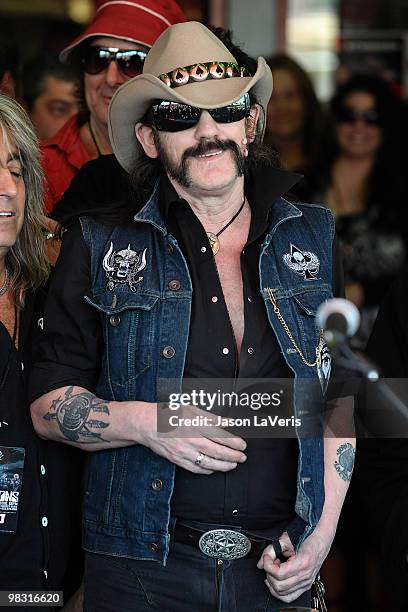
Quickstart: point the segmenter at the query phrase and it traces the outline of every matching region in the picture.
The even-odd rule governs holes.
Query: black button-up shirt
[[[292,378],[293,374],[285,361],[274,333],[269,323],[265,306],[261,295],[258,265],[260,250],[270,219],[270,208],[276,198],[287,192],[299,177],[295,174],[269,168],[267,176],[261,173],[246,183],[250,187],[246,193],[251,209],[251,223],[247,242],[241,254],[245,326],[240,355],[238,355],[233,331],[221,286],[214,257],[204,228],[186,201],[181,200],[166,177],[162,177],[160,207],[168,230],[177,240],[187,261],[193,285],[193,298],[190,330],[184,374],[184,378],[220,378],[224,379],[249,378],[263,379]],[[215,523],[239,525],[248,529],[260,529],[284,526],[293,517],[296,495],[298,448],[297,439],[261,439],[247,438],[247,461],[228,473],[217,472],[205,477],[177,467],[172,504],[172,514],[179,518]],[[335,290],[341,293],[339,278],[335,277]]]

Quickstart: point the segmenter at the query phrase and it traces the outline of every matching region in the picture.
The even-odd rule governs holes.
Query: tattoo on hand
[[[343,444],[336,450],[338,458],[334,463],[334,467],[341,478],[345,481],[350,481],[352,474],[354,466],[355,454],[355,448],[348,442]]]
[[[81,438],[95,438],[103,441],[102,435],[97,432],[92,430],[103,429],[109,427],[109,422],[89,418],[92,412],[101,412],[108,415],[110,414],[106,402],[95,397],[92,393],[82,392],[74,395],[72,386],[66,390],[64,397],[60,397],[52,402],[51,409],[43,418],[49,421],[56,420],[61,431],[65,438],[76,443]]]

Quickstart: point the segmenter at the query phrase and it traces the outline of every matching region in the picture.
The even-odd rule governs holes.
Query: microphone
[[[342,344],[356,333],[359,327],[360,321],[360,315],[357,307],[351,302],[342,298],[334,298],[326,301],[319,306],[316,315],[316,322],[319,328],[323,329],[323,335],[328,345],[332,348]]]

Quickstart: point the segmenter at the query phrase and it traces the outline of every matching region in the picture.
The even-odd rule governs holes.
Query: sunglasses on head
[[[148,52],[140,50],[121,50],[117,48],[110,48],[94,46],[90,46],[85,49],[81,59],[85,72],[89,74],[94,75],[106,70],[112,61],[116,61],[119,70],[125,75],[129,77],[134,77],[142,73],[144,61]]]
[[[360,111],[356,109],[349,107],[345,106],[340,108],[337,117],[339,122],[344,123],[355,123],[359,120],[361,120],[367,124],[372,126],[376,126],[380,124],[380,117],[378,112],[374,109],[364,111]]]
[[[201,115],[203,109],[191,106],[187,104],[163,100],[160,103],[153,105],[147,114],[147,122],[153,126],[159,131],[176,132],[186,130],[197,125],[200,119]],[[231,123],[236,122],[248,117],[251,108],[249,94],[247,93],[236,101],[226,106],[213,109],[205,109],[211,116],[214,121],[218,123]]]

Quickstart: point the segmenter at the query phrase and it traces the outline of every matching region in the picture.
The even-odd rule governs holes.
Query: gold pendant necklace
[[[218,253],[220,246],[220,244],[218,238],[216,234],[210,232],[206,232],[212,251],[214,255]]]
[[[246,198],[244,197],[243,202],[238,210],[225,226],[217,233],[210,232],[206,232],[213,254],[216,255],[220,248],[219,236],[229,227],[238,216],[242,210],[244,206]]]

